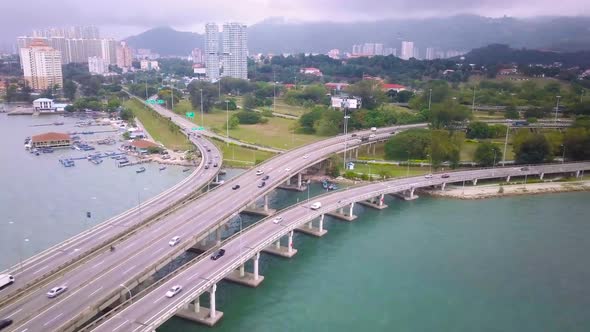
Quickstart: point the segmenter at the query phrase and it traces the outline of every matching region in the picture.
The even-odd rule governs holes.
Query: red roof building
[[[51,132],[46,133],[32,136],[31,141],[31,147],[35,148],[56,147],[69,147],[71,144],[71,139],[69,134],[63,133]]]
[[[382,89],[387,92],[390,91],[395,91],[399,93],[401,91],[407,90],[407,88],[405,86],[397,84],[392,84],[386,83],[388,84],[382,84]]]
[[[331,90],[335,90],[339,91],[349,86],[349,84],[347,83],[338,83],[330,82],[324,84],[327,89]]]
[[[129,145],[134,148],[139,150],[142,149],[147,149],[151,147],[159,147],[159,145],[153,142],[147,140],[139,139],[140,140],[135,140],[130,143]]]
[[[320,69],[311,67],[307,67],[309,68],[304,68],[300,69],[300,73],[307,74],[305,75],[323,76],[323,75]]]

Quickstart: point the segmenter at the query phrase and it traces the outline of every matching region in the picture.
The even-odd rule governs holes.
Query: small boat
[[[158,169],[161,171],[162,171],[166,169],[168,167],[165,166],[163,166]]]
[[[64,122],[54,122],[53,124],[57,126],[62,125],[64,125]]]
[[[146,171],[145,167],[140,167],[137,171],[136,169],[136,173],[142,173]]]
[[[323,180],[322,183],[322,185],[323,189],[327,189],[329,188],[329,184],[327,180]]]
[[[185,168],[187,169],[183,169],[183,172],[187,172],[190,171],[190,168]]]

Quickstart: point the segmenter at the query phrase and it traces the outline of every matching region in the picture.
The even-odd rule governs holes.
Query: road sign
[[[200,131],[204,130],[204,127],[200,126],[198,127],[193,127],[192,130],[195,131]]]
[[[193,117],[194,119],[194,112],[186,112],[186,115],[187,117],[192,119]]]

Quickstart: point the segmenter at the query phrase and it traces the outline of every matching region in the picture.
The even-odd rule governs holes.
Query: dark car
[[[270,177],[267,175],[266,175],[261,179],[264,181],[268,180]]]
[[[523,171],[527,171],[530,169],[527,167],[523,167],[519,170]]]
[[[214,162],[213,167],[218,167],[218,165],[219,164],[215,163]]]
[[[232,189],[235,190],[239,189],[240,187],[241,186],[237,184],[233,186]]]
[[[0,330],[5,328],[11,325],[14,322],[10,319],[3,319],[1,320],[0,321]]]
[[[451,176],[448,174],[445,174],[441,175],[441,178],[448,178]]]
[[[219,249],[219,250],[212,254],[211,258],[212,260],[216,260],[220,258],[225,254],[225,250],[223,249]]]
[[[207,148],[207,152],[211,152],[211,149],[209,148]]]
[[[260,188],[264,187],[266,183],[264,182],[266,181],[263,181],[258,184],[258,188]]]
[[[356,137],[358,135],[356,134],[352,134],[351,137]]]
[[[209,169],[209,166],[207,165],[204,166],[205,169]]]

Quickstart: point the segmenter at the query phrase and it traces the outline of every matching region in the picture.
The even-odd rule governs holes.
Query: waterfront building
[[[60,52],[49,46],[42,40],[36,40],[29,47],[21,48],[20,53],[21,63],[26,83],[34,90],[45,90],[57,86],[62,87],[63,83],[61,55]]]
[[[400,57],[405,60],[407,60],[413,57],[414,57],[414,49],[415,51],[414,43],[411,41],[402,41],[401,48],[401,55]]]
[[[207,23],[205,26],[205,53],[206,75],[209,81],[216,82],[219,78],[220,74],[219,61],[219,30],[217,24],[213,23]]]
[[[38,98],[33,101],[33,107],[35,111],[53,111],[54,109],[53,100],[48,98]]]
[[[94,56],[88,58],[88,62],[89,72],[92,74],[96,74],[101,75],[109,72],[109,67],[108,63],[104,59],[99,57]]]
[[[31,137],[31,148],[45,148],[49,147],[54,148],[66,147],[70,147],[71,143],[70,135],[66,133],[49,132],[44,134],[35,135]]]
[[[232,22],[234,23],[225,23],[223,26],[223,76],[242,79],[247,79],[247,57],[248,53],[247,44],[247,27],[243,24]]]
[[[136,152],[143,154],[148,153],[150,148],[159,148],[161,147],[157,144],[153,142],[143,139],[138,139],[130,142],[127,147],[128,150]]]

